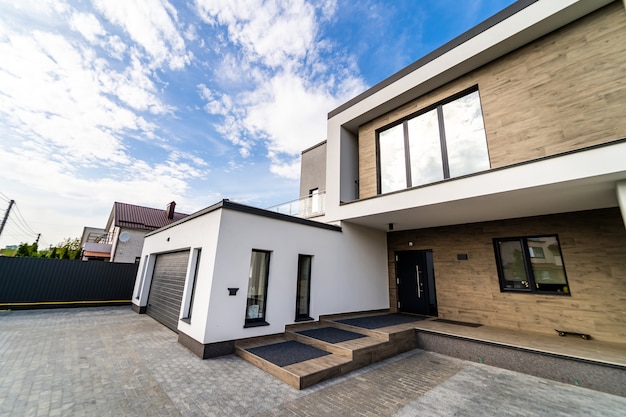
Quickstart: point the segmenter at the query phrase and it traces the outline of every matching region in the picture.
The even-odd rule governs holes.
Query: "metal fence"
[[[132,264],[57,259],[0,257],[0,309],[22,309],[63,307],[95,305],[130,304],[138,265]]]

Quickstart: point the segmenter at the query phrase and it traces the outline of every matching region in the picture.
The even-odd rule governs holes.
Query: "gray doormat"
[[[331,354],[330,353],[296,341],[287,341],[279,343],[246,349],[247,351],[272,363],[278,366],[283,367],[300,362]]]
[[[483,326],[481,325],[483,324],[464,322],[459,321],[444,319],[434,319],[432,321],[445,323],[469,327],[474,327],[474,328]]]
[[[386,315],[381,315],[362,317],[340,320],[336,322],[366,329],[373,329],[385,327],[424,320],[426,317],[416,316],[404,314],[384,314]]]
[[[331,327],[321,327],[321,328],[299,331],[297,333],[333,344],[365,337],[365,335],[353,332]]]

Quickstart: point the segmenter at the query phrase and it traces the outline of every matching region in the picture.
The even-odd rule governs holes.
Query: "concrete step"
[[[336,317],[325,317],[319,321],[291,325],[287,326],[285,333],[280,335],[243,340],[235,343],[236,354],[244,359],[298,389],[303,389],[328,379],[336,377],[410,350],[416,348],[415,328],[409,323],[377,329],[370,329],[338,323]],[[297,342],[330,353],[319,357],[281,366],[254,354],[254,348],[271,345],[289,341]],[[362,335],[360,337],[342,341],[343,336],[349,337],[346,331]],[[336,332],[329,329],[338,329],[344,332]],[[342,314],[341,319],[347,317]],[[308,332],[308,335],[301,332]]]

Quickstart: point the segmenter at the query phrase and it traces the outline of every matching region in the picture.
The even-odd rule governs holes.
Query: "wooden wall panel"
[[[572,330],[590,334],[597,340],[626,343],[626,232],[619,208],[598,210],[408,231],[388,233],[390,305],[395,306],[397,302],[393,256],[395,251],[414,249],[433,249],[435,278],[439,316],[448,319],[480,323],[487,325],[549,333],[554,333],[555,328]],[[500,292],[492,239],[499,237],[533,236],[558,233],[571,296]],[[468,261],[460,261],[455,257],[459,253],[468,253]],[[414,242],[410,249],[408,241]]]
[[[491,165],[496,168],[612,141],[626,137],[626,29],[626,11],[619,1],[606,7],[499,59],[360,127],[359,138],[360,198],[377,195],[375,131],[380,128],[474,85],[479,86]]]

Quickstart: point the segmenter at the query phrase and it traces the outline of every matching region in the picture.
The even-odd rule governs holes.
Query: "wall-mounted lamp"
[[[238,290],[240,289],[238,288],[228,288],[229,294],[229,296],[234,296],[236,295]]]
[[[169,242],[170,241],[170,237],[167,237],[166,241]]]
[[[413,242],[411,241],[409,241],[408,244],[409,247],[412,247],[413,246]]]
[[[388,225],[388,229],[389,231],[393,231],[394,227],[394,224],[393,223],[389,223]]]

